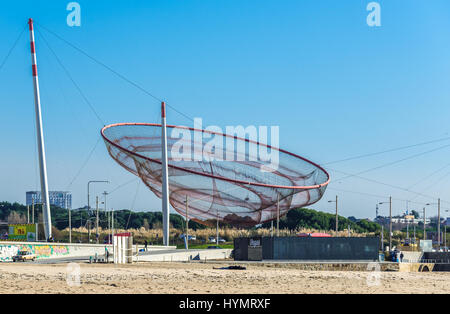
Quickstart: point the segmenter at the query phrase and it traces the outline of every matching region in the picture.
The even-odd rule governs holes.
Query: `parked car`
[[[209,242],[212,243],[216,243],[216,237],[211,237],[213,236],[209,237]],[[220,237],[219,236],[218,242],[221,243],[225,243],[226,241],[226,240]]]
[[[196,236],[194,235],[188,235],[188,239],[189,241],[194,240],[196,240]],[[185,234],[180,234],[179,238],[182,239],[186,238],[185,237]]]
[[[34,261],[36,259],[36,255],[31,252],[27,251],[19,251],[16,255],[12,257],[13,262],[17,262],[20,261],[24,262],[28,260]]]

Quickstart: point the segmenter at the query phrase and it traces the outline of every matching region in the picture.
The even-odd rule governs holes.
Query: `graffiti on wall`
[[[0,245],[0,261],[4,262],[5,261],[11,261],[13,256],[16,255],[19,249],[20,248],[16,245]]]
[[[69,254],[69,247],[65,245],[49,245],[45,244],[41,245],[30,244],[16,245],[0,244],[0,261],[3,262],[8,261],[12,261],[12,257],[17,254],[18,251],[29,251],[36,255],[36,259],[47,257],[55,257],[67,255]]]

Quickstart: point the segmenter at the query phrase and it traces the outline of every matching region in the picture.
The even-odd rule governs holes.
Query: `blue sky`
[[[450,51],[450,4],[447,0],[421,1],[381,1],[381,27],[369,27],[366,22],[368,0],[333,1],[329,0],[265,0],[107,1],[78,1],[81,7],[81,27],[69,27],[66,23],[68,1],[19,1],[3,3],[0,12],[0,61],[4,58],[30,17],[150,91],[190,117],[202,117],[205,125],[279,125],[281,147],[320,163],[448,137]],[[95,179],[111,180],[109,185],[93,185],[91,194],[95,196],[106,190],[110,191],[134,178],[109,157],[103,143],[99,142],[91,158],[78,177],[70,184],[98,140],[102,125],[74,88],[41,38],[42,34],[88,98],[104,123],[127,122],[158,122],[159,103],[137,90],[41,29],[36,35],[36,41],[50,190],[72,190],[74,207],[86,205],[86,182]],[[28,32],[25,32],[0,73],[0,137],[3,148],[0,155],[0,200],[25,202],[25,191],[39,189],[37,172],[32,77],[30,67]],[[410,188],[433,197],[429,198],[354,177],[332,183],[321,201],[310,207],[332,213],[334,206],[326,201],[339,194],[341,213],[346,216],[374,217],[376,202],[386,201],[390,194],[394,199],[394,215],[403,212],[409,199],[409,209],[421,209],[424,203],[444,199],[443,207],[450,208],[450,174],[450,166]],[[450,146],[363,174],[367,178],[406,188],[449,163]],[[332,180],[345,176],[333,170],[356,173],[449,144],[448,140],[399,151],[330,165]],[[131,208],[137,210],[160,210],[160,202],[136,179],[112,193],[108,203],[115,208]],[[191,121],[169,109],[168,123],[190,125]],[[381,214],[387,214],[387,207],[380,207]]]

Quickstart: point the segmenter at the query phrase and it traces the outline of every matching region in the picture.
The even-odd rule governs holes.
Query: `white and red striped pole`
[[[161,102],[161,125],[162,161],[162,203],[163,225],[163,245],[168,247],[169,243],[169,223],[170,219],[169,212],[169,189],[168,166],[167,144],[166,121],[166,113],[165,102]]]
[[[50,210],[49,195],[47,179],[47,174],[45,152],[43,130],[41,112],[40,98],[38,76],[37,71],[37,67],[34,35],[33,24],[33,20],[30,18],[28,23],[30,32],[31,53],[32,67],[32,71],[34,87],[35,104],[36,120],[37,136],[39,160],[41,191],[41,198],[43,205],[44,228],[46,240],[50,239],[52,235],[51,213]]]

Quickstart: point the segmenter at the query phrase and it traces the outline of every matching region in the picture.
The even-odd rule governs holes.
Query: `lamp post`
[[[440,227],[441,223],[440,218],[440,199],[438,199],[438,215],[437,228],[438,236],[438,240],[439,250],[441,246],[441,240]]]
[[[435,205],[437,205],[438,209],[437,229],[438,237],[437,237],[439,249],[440,247],[440,214],[440,200],[439,198],[437,203],[428,203],[424,206]],[[424,218],[424,225],[425,223],[425,216]],[[425,228],[424,231],[425,233]]]
[[[97,195],[96,197],[96,242],[98,245],[99,241],[99,200]]]
[[[338,235],[338,196],[336,195],[335,201],[330,200],[327,202],[331,203],[335,203],[336,207],[334,208],[336,209],[335,216],[336,214],[335,221],[335,226],[336,238]]]
[[[392,251],[392,198],[390,195],[389,200],[389,202],[380,202],[379,205],[385,204],[389,203],[389,250]]]
[[[90,180],[92,181],[88,181],[87,188],[87,201],[88,211],[90,211],[90,184],[93,183],[109,183],[109,181],[103,180]]]
[[[107,211],[106,202],[106,198],[108,194],[105,190],[102,194],[104,195],[104,201],[101,203],[104,204],[104,215],[107,217],[105,217],[107,220],[107,227],[108,243],[109,245],[109,227],[110,229],[109,213]]]
[[[72,208],[68,207],[68,214],[69,218],[68,216],[69,222],[69,243],[72,243],[72,233],[71,218],[71,209]]]
[[[444,247],[445,251],[448,251],[447,243],[446,238],[446,229],[447,221],[447,217],[445,218],[444,227]],[[445,210],[446,213],[450,211],[449,210]]]
[[[423,231],[424,233],[423,237],[423,240],[426,240],[426,209],[427,208],[423,207],[423,229],[424,227]]]
[[[88,243],[92,242],[91,241],[91,222],[94,218],[95,220],[95,217],[90,217],[92,218],[88,218],[86,221],[86,222],[85,226],[86,225],[88,229]]]
[[[279,230],[280,214],[280,205],[279,207],[280,199],[279,194],[277,194],[277,237],[279,237]]]
[[[186,249],[187,251],[189,246],[188,243],[188,225],[189,221],[188,216],[188,206],[189,208],[188,201],[188,197],[186,194],[185,207],[185,221],[186,219],[185,233]]]
[[[87,200],[88,214],[89,216],[90,210],[90,184],[93,183],[109,183],[109,181],[103,180],[90,180],[92,181],[88,181],[87,188]],[[81,220],[80,225],[82,225],[82,211],[80,211]]]

